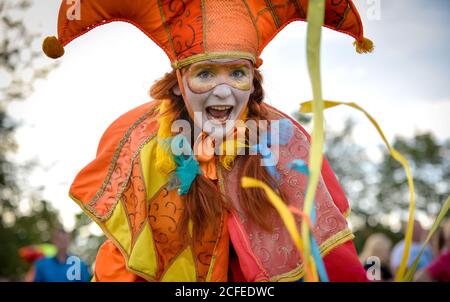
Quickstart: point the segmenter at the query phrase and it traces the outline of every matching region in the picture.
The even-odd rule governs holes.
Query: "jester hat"
[[[84,0],[80,1],[62,1],[58,21],[58,37],[48,37],[44,40],[43,49],[48,57],[57,59],[64,54],[64,47],[73,40],[94,28],[115,21],[123,21],[135,25],[162,49],[169,58],[174,69],[179,69],[190,64],[207,59],[228,58],[242,58],[251,60],[257,68],[262,64],[260,56],[266,46],[285,26],[294,21],[305,21],[307,17],[308,0]],[[354,44],[358,53],[372,52],[374,43],[364,37],[362,23],[355,5],[349,0],[326,0],[324,26],[349,35],[355,38]],[[79,18],[69,18],[76,4],[80,6],[76,9],[80,12]]]

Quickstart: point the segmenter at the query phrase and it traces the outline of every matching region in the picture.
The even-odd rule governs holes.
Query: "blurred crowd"
[[[374,233],[366,239],[360,258],[368,274],[368,278],[373,281],[393,281],[396,273],[400,265],[405,246],[405,241],[401,240],[394,246],[390,238],[382,233]],[[426,247],[418,262],[416,272],[414,276],[414,281],[421,282],[450,282],[450,219],[446,219],[442,224],[439,230],[435,233],[430,242]],[[410,267],[415,259],[418,257],[424,243],[427,232],[423,228],[419,221],[415,221],[407,266]]]

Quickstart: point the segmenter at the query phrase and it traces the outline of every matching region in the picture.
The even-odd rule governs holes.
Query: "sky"
[[[95,29],[66,46],[66,54],[59,60],[59,65],[46,79],[36,83],[34,92],[26,101],[13,103],[9,108],[10,115],[22,123],[15,136],[20,148],[14,158],[19,163],[36,159],[40,164],[29,177],[29,187],[44,187],[43,197],[51,201],[54,207],[60,211],[65,226],[70,230],[74,224],[74,214],[80,212],[79,208],[68,196],[69,187],[76,174],[95,157],[98,142],[105,129],[119,116],[149,100],[148,91],[152,83],[170,69],[170,62],[163,52],[141,32],[129,24],[116,22]],[[376,118],[390,141],[396,136],[410,137],[417,133],[431,131],[441,140],[450,138],[449,116],[450,110],[450,61],[449,22],[450,2],[446,0],[355,0],[365,27],[365,36],[375,42],[375,53],[363,55],[355,53],[352,38],[325,28],[322,35],[322,66],[323,94],[325,99],[358,103]],[[288,114],[297,111],[300,103],[311,99],[311,89],[307,71],[305,50],[306,23],[297,22],[289,25],[266,47],[261,56],[265,63],[261,66],[267,102]],[[359,113],[347,107],[329,109],[325,114],[327,131],[341,129],[346,118],[350,117],[359,123],[355,132],[356,141],[367,148],[369,153],[376,159],[381,141],[371,124]],[[26,16],[26,24],[44,36],[56,35],[56,24],[60,1],[50,0],[36,0]]]

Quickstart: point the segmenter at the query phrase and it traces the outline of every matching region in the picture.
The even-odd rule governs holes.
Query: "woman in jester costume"
[[[58,37],[47,37],[42,47],[48,56],[56,59],[64,54],[64,47],[71,41],[95,27],[114,21],[128,22],[139,28],[165,52],[171,61],[173,70],[154,83],[150,91],[153,101],[127,112],[110,125],[100,141],[96,158],[79,172],[70,189],[70,196],[103,230],[108,239],[99,249],[95,266],[94,281],[296,281],[304,278],[305,270],[301,256],[279,215],[262,189],[241,187],[242,177],[250,177],[268,184],[289,207],[302,209],[308,176],[290,168],[292,162],[309,160],[310,137],[301,125],[284,113],[265,103],[262,76],[258,68],[263,63],[259,56],[267,44],[290,22],[306,20],[308,0],[285,1],[229,0],[166,1],[162,0],[86,0],[80,2],[81,20],[68,20],[65,15],[70,6],[62,0],[58,25]],[[346,198],[329,165],[325,159],[314,201],[315,220],[312,231],[330,281],[366,281],[365,271],[359,261],[352,241],[353,235],[346,221],[350,209]],[[329,1],[325,9],[325,26],[354,37],[357,52],[370,52],[373,44],[363,36],[363,27],[358,13],[352,1]],[[296,223],[300,228],[302,218],[298,217]]]

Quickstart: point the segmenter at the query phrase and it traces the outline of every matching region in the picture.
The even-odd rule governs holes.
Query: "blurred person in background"
[[[387,236],[382,233],[374,233],[369,236],[365,242],[360,258],[365,270],[367,271],[375,265],[376,265],[370,257],[376,257],[379,259],[380,271],[381,280],[373,280],[376,281],[390,281],[393,277],[392,273],[390,269],[390,255],[392,246],[392,242]]]
[[[415,281],[422,282],[429,282],[433,281],[444,282],[450,282],[450,219],[447,219],[445,223],[443,224],[442,231],[444,239],[444,245],[439,256],[429,265],[425,268],[417,272],[415,276]]]
[[[415,220],[414,223],[413,233],[411,245],[408,260],[408,267],[410,267],[415,259],[419,254],[423,244],[424,239],[425,231],[422,227],[419,221]],[[405,241],[403,239],[394,246],[391,256],[391,269],[394,274],[399,267],[402,257],[404,249]],[[433,260],[433,254],[431,246],[427,246],[417,265],[417,271],[429,265]]]
[[[446,247],[445,231],[445,220],[436,232],[433,236],[432,236],[430,245],[431,243],[433,254],[433,258],[437,258],[438,257],[445,251]]]
[[[34,245],[30,245],[22,247],[17,251],[22,261],[29,264],[30,267],[24,278],[24,282],[33,282],[35,274],[34,264],[39,260],[46,257],[53,257],[56,255],[57,251],[56,247],[53,244],[45,243],[44,244]]]
[[[68,255],[68,249],[70,245],[70,236],[64,229],[59,229],[52,235],[52,242],[57,250],[56,255],[52,257],[48,257],[42,258],[35,262],[34,269],[34,277],[31,279],[35,282],[89,282],[91,277],[87,266],[79,257]]]

